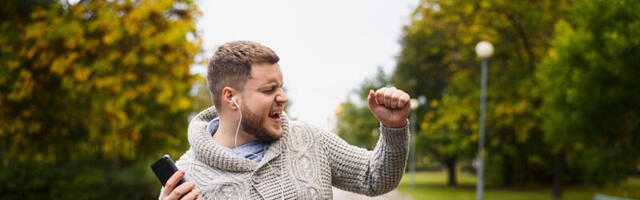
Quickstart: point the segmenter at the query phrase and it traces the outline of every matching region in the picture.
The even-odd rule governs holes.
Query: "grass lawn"
[[[417,172],[415,181],[416,185],[415,189],[409,188],[409,173],[406,173],[397,189],[401,194],[410,196],[414,199],[453,200],[475,200],[475,175],[467,173],[458,173],[458,186],[454,187],[450,187],[446,186],[447,175],[445,171],[439,172]],[[590,186],[567,186],[563,188],[563,200],[592,200],[595,193],[636,199],[640,199],[640,178],[630,178],[629,180],[616,186],[612,185],[602,187]],[[547,199],[552,200],[551,191],[551,185],[547,186],[541,186],[523,187],[507,188],[491,186],[485,187],[484,195],[484,199],[491,200],[542,200]]]

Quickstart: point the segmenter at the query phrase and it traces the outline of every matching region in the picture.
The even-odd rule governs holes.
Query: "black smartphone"
[[[178,169],[171,158],[167,153],[163,157],[151,165],[152,169],[163,186],[165,186],[165,185],[168,180],[174,173],[178,171]],[[175,188],[176,187],[185,182],[184,178],[183,178],[176,184]]]

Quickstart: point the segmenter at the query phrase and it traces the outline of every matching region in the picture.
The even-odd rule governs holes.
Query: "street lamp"
[[[482,59],[481,80],[481,102],[480,107],[479,132],[478,151],[479,155],[478,159],[477,188],[477,200],[483,200],[483,189],[484,167],[484,154],[483,152],[485,140],[485,120],[486,98],[487,76],[487,68],[488,58],[492,56],[494,51],[493,47],[491,43],[487,41],[481,41],[476,45],[475,50],[477,55]]]
[[[412,136],[410,138],[410,159],[411,157],[410,164],[410,187],[414,189],[415,183],[415,154],[416,154],[415,150],[415,146],[416,128],[415,122],[416,116],[416,110],[417,110],[419,106],[419,102],[417,99],[413,98],[410,100],[411,118],[411,128],[412,128],[411,132]]]

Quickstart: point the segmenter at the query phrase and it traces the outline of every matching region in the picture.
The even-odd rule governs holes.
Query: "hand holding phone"
[[[164,155],[161,159],[155,162],[151,167],[154,172],[164,187],[160,198],[161,200],[184,199],[196,199],[201,192],[195,188],[195,184],[190,181],[185,183],[184,176],[185,172],[181,170],[178,170],[173,161],[169,155]]]
[[[178,171],[178,170],[170,156],[166,153],[164,156],[153,164],[151,166],[152,169],[163,186],[167,185],[166,184],[166,183],[173,174]],[[185,182],[184,178],[182,178],[177,184],[176,186],[178,186]]]

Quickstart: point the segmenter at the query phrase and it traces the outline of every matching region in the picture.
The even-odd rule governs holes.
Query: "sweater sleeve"
[[[324,131],[322,135],[324,148],[331,166],[332,180],[332,185],[340,189],[370,196],[380,195],[389,192],[397,187],[403,175],[406,165],[408,155],[409,141],[410,136],[408,127],[409,123],[403,127],[399,128],[390,128],[380,124],[380,136],[375,148],[371,151],[348,144],[342,139],[335,134]]]

